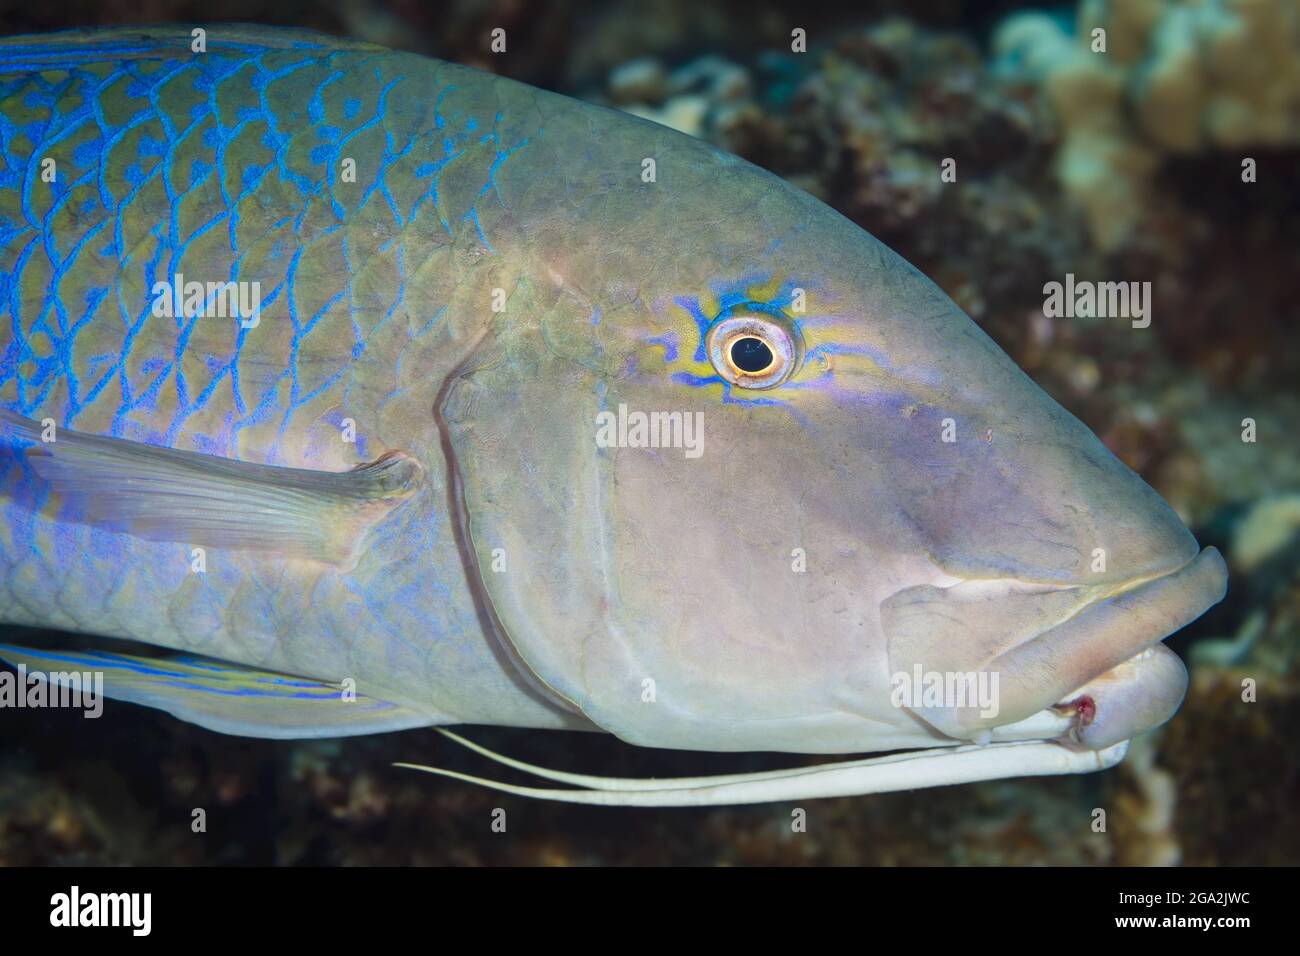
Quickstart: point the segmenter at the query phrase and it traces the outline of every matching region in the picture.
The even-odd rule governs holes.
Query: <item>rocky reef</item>
[[[1063,191],[1085,209],[1093,240],[1104,249],[1118,249],[1147,221],[1160,189],[1156,182],[1166,158],[1212,152],[1251,151],[1295,148],[1300,137],[1300,65],[1294,55],[1300,39],[1300,10],[1284,0],[1222,0],[1169,3],[1157,0],[1110,3],[1088,0],[1079,7],[1073,33],[1053,17],[1032,11],[1011,16],[997,31],[993,44],[1002,71],[1024,76],[1041,86],[1063,131],[1054,169]]]

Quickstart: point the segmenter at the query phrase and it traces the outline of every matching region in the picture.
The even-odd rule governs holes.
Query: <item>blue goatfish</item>
[[[102,673],[106,693],[224,733],[276,738],[326,737],[465,723],[602,731],[643,747],[820,754],[896,753],[788,770],[683,779],[627,780],[557,771],[479,752],[563,786],[524,787],[465,777],[512,793],[615,806],[724,804],[867,793],[1023,775],[1083,772],[1117,764],[1132,736],[1166,722],[1185,694],[1186,669],[1160,641],[1223,598],[1227,572],[1218,552],[1200,547],[1167,503],[1026,376],[936,285],[858,226],[772,174],[663,126],[453,64],[300,32],[218,25],[207,29],[75,32],[0,42],[0,507],[0,620],[154,644],[160,655],[3,647],[0,656],[31,674]]]

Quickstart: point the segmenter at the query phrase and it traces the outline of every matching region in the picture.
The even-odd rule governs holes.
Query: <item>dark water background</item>
[[[1128,231],[1117,238],[1088,216],[1088,192],[1064,189],[1056,172],[1072,123],[1039,79],[998,68],[991,47],[997,24],[1023,5],[992,2],[973,13],[957,2],[855,4],[852,12],[809,4],[662,2],[592,4],[491,0],[434,4],[398,0],[114,2],[0,5],[4,34],[91,25],[239,21],[310,27],[479,66],[570,95],[639,108],[694,124],[692,131],[791,179],[862,224],[937,281],[1040,383],[1175,505],[1204,545],[1218,545],[1233,568],[1229,598],[1170,642],[1193,670],[1183,711],[1115,771],[1088,777],[1018,781],[807,804],[808,831],[794,835],[788,805],[689,811],[596,810],[532,803],[393,769],[396,759],[482,772],[485,766],[427,730],[332,742],[286,743],[219,736],[140,708],[109,704],[109,718],[91,722],[65,712],[0,712],[0,864],[751,863],[1293,863],[1300,861],[1297,652],[1300,609],[1300,353],[1296,334],[1300,280],[1300,115],[1281,136],[1168,149],[1129,132],[1155,165],[1139,182]],[[536,763],[621,776],[676,775],[762,768],[793,758],[644,751],[590,735],[477,729],[474,739]],[[1042,283],[1067,273],[1155,283],[1153,335],[1115,335],[1088,321],[1042,319]],[[935,191],[928,171],[949,154],[962,156],[963,190]],[[486,35],[496,25],[510,32],[508,56],[489,55]],[[791,26],[809,30],[809,53],[788,53]],[[1238,436],[1244,416],[1258,420],[1259,443],[1243,446]],[[1258,183],[1241,187],[1241,157],[1258,160]],[[194,807],[207,809],[208,833],[190,832]],[[1109,808],[1107,833],[1090,828],[1095,807]],[[507,809],[508,833],[491,832],[491,812]],[[1240,701],[1245,678],[1258,682],[1258,702]]]

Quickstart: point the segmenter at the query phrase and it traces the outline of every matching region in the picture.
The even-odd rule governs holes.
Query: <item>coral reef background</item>
[[[475,772],[482,764],[429,731],[329,742],[289,743],[220,737],[144,709],[112,704],[112,719],[89,722],[72,713],[9,710],[0,715],[0,864],[593,864],[597,863],[782,864],[1221,864],[1300,863],[1300,666],[1300,99],[1300,9],[1290,0],[1091,0],[1047,12],[1010,2],[982,4],[974,14],[957,2],[855,4],[852,12],[771,2],[465,0],[427,5],[408,0],[283,0],[271,10],[243,0],[80,0],[42,7],[0,3],[4,34],[114,23],[250,21],[315,28],[450,59],[653,118],[716,143],[784,176],[851,217],[931,276],[1027,371],[1175,505],[1202,541],[1222,549],[1233,571],[1228,599],[1171,642],[1192,668],[1184,709],[1168,726],[1140,741],[1121,769],[1097,776],[1018,781],[807,804],[807,832],[793,833],[789,805],[690,811],[599,810],[533,803],[391,768],[393,760],[414,760]],[[475,729],[474,740],[538,763],[632,777],[754,769],[795,758],[643,751],[590,735]],[[1152,327],[1139,331],[1117,320],[1045,317],[1043,285],[1066,275],[1109,281],[1152,281]],[[511,37],[507,55],[488,52],[488,31],[501,25]],[[943,184],[937,170],[945,158],[957,158],[958,184]],[[808,30],[807,53],[790,52],[792,28]],[[192,808],[207,809],[207,833],[191,832]],[[507,809],[507,833],[490,829],[495,807]],[[1257,442],[1242,442],[1242,419],[1256,421]],[[1094,808],[1107,809],[1106,831],[1094,830]],[[1255,161],[1255,182],[1243,182],[1244,160]],[[1096,28],[1105,29],[1106,52],[1094,51]]]

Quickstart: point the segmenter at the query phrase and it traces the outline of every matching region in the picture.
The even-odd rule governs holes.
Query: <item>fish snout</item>
[[[1013,412],[1000,405],[986,412],[972,412],[957,427],[956,436],[972,433],[989,436],[955,443],[950,451],[936,451],[937,440],[928,435],[935,425],[917,413],[888,447],[893,450],[881,464],[869,458],[876,436],[888,427],[873,418],[871,433],[863,432],[863,469],[871,473],[882,469],[906,520],[903,533],[914,533],[928,556],[949,576],[966,579],[1008,578],[1057,586],[1117,585],[1174,570],[1194,559],[1199,544],[1172,507],[1138,475],[1116,457],[1081,422],[1054,406],[1025,409],[1026,423],[1015,423]]]
[[[1080,449],[1075,457],[1070,496],[1062,499],[1060,517],[1071,530],[1082,559],[1074,575],[1063,577],[1063,582],[1091,585],[1132,582],[1178,570],[1196,558],[1201,548],[1178,514],[1150,485],[1096,442],[1096,447]]]

